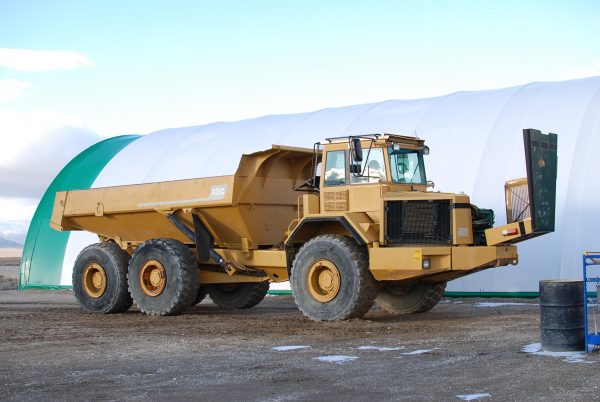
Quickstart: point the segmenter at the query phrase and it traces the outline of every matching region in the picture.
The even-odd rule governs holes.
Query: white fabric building
[[[503,185],[506,180],[525,176],[522,128],[533,128],[558,134],[558,168],[556,232],[519,244],[520,262],[518,266],[491,269],[451,282],[447,290],[458,292],[536,292],[540,279],[581,278],[581,253],[586,250],[600,250],[600,214],[594,209],[600,198],[600,189],[594,185],[600,169],[600,159],[595,157],[595,150],[600,148],[600,76],[563,82],[535,83],[503,89],[472,92],[459,92],[434,98],[411,100],[393,100],[377,103],[320,110],[308,113],[268,116],[236,122],[225,122],[193,127],[168,129],[140,137],[127,145],[110,160],[93,182],[93,187],[160,181],[229,174],[235,171],[241,154],[264,149],[276,144],[311,147],[313,143],[328,137],[373,133],[392,133],[417,136],[426,140],[431,152],[426,159],[427,178],[436,184],[434,191],[463,192],[471,196],[471,202],[481,207],[495,209],[497,226],[506,222]],[[76,232],[70,235],[62,266],[61,285],[69,285],[72,265],[77,254],[86,244],[97,241],[94,235]]]

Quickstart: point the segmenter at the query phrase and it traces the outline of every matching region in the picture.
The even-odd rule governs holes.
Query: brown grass
[[[0,265],[19,265],[21,260],[22,250],[21,248],[0,248]]]

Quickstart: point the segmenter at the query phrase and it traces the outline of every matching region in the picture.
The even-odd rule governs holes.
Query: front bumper
[[[447,280],[454,279],[487,268],[518,264],[517,247],[510,245],[503,245],[499,246],[468,246],[446,247],[369,247],[370,269],[373,275],[378,281],[398,281],[431,276],[440,276]]]

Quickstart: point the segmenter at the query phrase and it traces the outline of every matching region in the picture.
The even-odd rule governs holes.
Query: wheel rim
[[[333,300],[338,295],[341,283],[339,271],[335,265],[330,260],[318,260],[312,264],[308,272],[307,281],[309,293],[314,300],[321,302],[327,302]]]
[[[103,267],[97,263],[91,263],[85,268],[83,278],[83,287],[86,294],[92,298],[99,298],[105,293],[106,289],[106,273]]]
[[[165,288],[167,280],[166,272],[162,264],[156,260],[148,260],[141,269],[139,274],[140,286],[144,294],[151,297],[155,297],[161,294]]]

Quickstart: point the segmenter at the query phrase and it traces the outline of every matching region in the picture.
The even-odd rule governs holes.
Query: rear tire
[[[410,314],[427,312],[437,305],[442,299],[446,287],[446,283],[429,285],[425,284],[406,286],[402,286],[390,284],[384,284],[377,297],[376,302],[381,308],[390,313],[397,314]]]
[[[378,286],[369,269],[369,258],[366,250],[358,245],[353,239],[338,235],[320,235],[305,243],[296,256],[292,267],[290,281],[295,302],[304,315],[313,321],[325,321],[344,320],[352,318],[360,318],[370,310],[377,295]]]
[[[197,262],[188,247],[177,240],[166,238],[157,238],[146,241],[138,247],[129,263],[128,278],[129,289],[134,300],[143,313],[150,315],[177,315],[189,308],[197,298],[199,283]]]
[[[225,309],[242,309],[254,307],[264,299],[269,289],[269,281],[259,282],[220,284],[207,285],[206,290],[212,301],[219,306]]]
[[[73,291],[78,302],[83,309],[90,313],[107,314],[124,312],[130,308],[133,302],[127,287],[127,267],[130,255],[113,242],[104,242],[91,245],[83,249],[75,261],[72,277]]]

